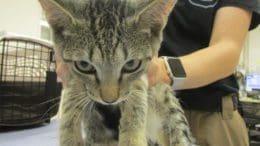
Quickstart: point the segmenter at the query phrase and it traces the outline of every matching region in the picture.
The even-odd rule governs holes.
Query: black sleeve
[[[252,11],[252,13],[253,13],[251,22],[250,29],[251,30],[257,27],[260,23],[260,1],[258,0],[220,0],[218,4],[219,9],[220,7],[229,6],[235,6],[243,8],[247,10]]]

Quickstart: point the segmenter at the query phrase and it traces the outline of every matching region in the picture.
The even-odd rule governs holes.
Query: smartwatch
[[[170,77],[172,81],[171,85],[173,88],[174,89],[178,88],[183,82],[186,78],[186,74],[182,64],[179,58],[173,57],[169,57],[163,56],[164,60],[169,76]]]

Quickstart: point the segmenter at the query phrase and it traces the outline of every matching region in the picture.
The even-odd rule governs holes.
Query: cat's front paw
[[[84,146],[81,142],[77,142],[70,140],[72,141],[68,140],[66,141],[60,142],[60,146]]]
[[[147,146],[147,142],[136,140],[132,139],[130,140],[124,141],[119,143],[119,146]]]
[[[131,134],[128,134],[124,136],[121,136],[121,138],[119,138],[119,146],[147,146],[147,144],[148,144],[145,136],[143,135],[141,135],[135,134],[131,136]]]

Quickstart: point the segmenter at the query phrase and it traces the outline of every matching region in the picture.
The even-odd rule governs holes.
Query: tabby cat
[[[162,38],[162,30],[167,22],[167,18],[177,0],[39,0],[46,13],[47,19],[53,31],[56,54],[59,54],[67,65],[70,76],[63,91],[61,106],[60,135],[60,146],[108,146],[112,145],[129,146],[144,146],[156,144],[163,146],[190,146],[193,142],[184,113],[179,104],[177,99],[173,95],[171,87],[163,83],[161,83],[149,88],[146,74],[148,65],[151,60],[158,52]]]

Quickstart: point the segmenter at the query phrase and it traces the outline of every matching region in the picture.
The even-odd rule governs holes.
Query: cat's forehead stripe
[[[122,41],[123,34],[125,34],[126,28],[125,20],[124,19],[126,18],[124,12],[125,12],[124,8],[126,8],[126,5],[124,1],[102,1],[104,2],[93,0],[87,7],[87,14],[86,19],[89,19],[90,23],[90,28],[91,33],[95,39],[95,43],[100,52],[102,57],[110,55],[114,56],[118,47],[120,43],[124,43]],[[125,57],[126,55],[127,50],[123,50]],[[120,49],[124,49],[126,48],[122,48]]]

